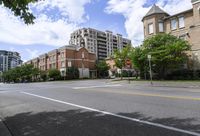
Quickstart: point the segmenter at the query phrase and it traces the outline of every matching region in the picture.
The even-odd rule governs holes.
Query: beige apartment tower
[[[114,50],[117,49],[121,49],[128,45],[129,44],[131,44],[131,40],[124,38],[123,38],[121,34],[118,34],[114,35],[113,32],[109,31],[105,31],[105,32],[90,28],[83,28],[75,31],[71,34],[70,40],[69,44],[72,44],[80,46],[80,47],[84,47],[89,50],[89,52],[95,53],[98,60],[102,60],[113,55]]]
[[[188,41],[191,45],[191,52],[190,56],[192,60],[197,63],[193,63],[193,68],[200,69],[200,42],[200,0],[192,0],[191,3],[193,7],[193,8],[174,15],[170,15],[156,5],[153,5],[153,6],[148,13],[144,16],[142,20],[144,25],[144,35],[145,39],[154,35],[161,33],[166,33],[171,34],[180,38]],[[177,7],[178,9],[178,4]]]

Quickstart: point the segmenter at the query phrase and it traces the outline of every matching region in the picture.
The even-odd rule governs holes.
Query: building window
[[[148,25],[148,30],[149,34],[153,34],[154,32],[153,27],[153,23],[152,23]]]
[[[85,58],[84,52],[82,52],[82,59]]]
[[[61,63],[61,67],[65,67],[65,62],[63,60]]]
[[[61,53],[61,58],[64,58],[64,52]]]
[[[72,63],[69,59],[68,63],[68,67],[72,67]]]
[[[163,22],[159,22],[159,32],[164,32],[164,23]]]
[[[55,63],[52,64],[52,69],[55,69],[56,67]]]
[[[173,30],[177,29],[177,20],[176,19],[172,19],[171,22],[171,30]]]
[[[185,27],[184,17],[182,16],[183,17],[179,17],[179,28],[181,28]]]

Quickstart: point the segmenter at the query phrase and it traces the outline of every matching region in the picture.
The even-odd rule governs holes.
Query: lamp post
[[[153,85],[152,79],[152,75],[151,64],[151,55],[146,56],[148,57],[149,65],[149,71],[150,75],[151,85]]]
[[[128,72],[128,82],[130,85],[130,71],[131,73],[130,69],[131,69],[130,59],[126,59],[126,65]]]
[[[72,64],[71,60],[68,60],[67,64],[68,68],[68,73],[69,75],[69,70],[72,66]],[[73,70],[73,74],[72,72],[73,76],[71,77],[71,72],[70,74],[70,78],[72,78],[76,77],[74,75],[74,68]]]
[[[121,72],[120,75],[121,73],[120,77],[121,75],[121,79],[122,81],[122,76],[123,68],[123,64],[121,68]],[[122,64],[122,59],[120,58],[119,57],[120,65]]]

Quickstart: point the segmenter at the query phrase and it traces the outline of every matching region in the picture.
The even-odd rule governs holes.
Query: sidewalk
[[[200,88],[200,81],[153,81],[153,85],[152,86],[150,81],[145,81],[131,80],[130,83],[137,86],[145,86],[160,87],[170,87],[185,88]],[[122,83],[126,83],[130,82],[126,79],[127,80],[114,79],[110,81],[114,83],[116,82],[119,83],[119,82]]]
[[[7,128],[1,119],[0,120],[0,136],[12,136]]]
[[[193,81],[169,81],[163,82],[165,81],[161,82],[157,81],[155,82],[153,82],[153,86],[158,87],[169,87],[184,88],[200,88],[200,82],[195,81],[191,82]]]

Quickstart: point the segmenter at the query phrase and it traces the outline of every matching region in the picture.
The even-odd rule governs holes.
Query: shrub
[[[79,72],[78,68],[72,67],[68,68],[66,70],[66,78],[69,79],[78,79],[79,77]]]
[[[49,79],[57,80],[61,79],[61,75],[59,70],[55,69],[51,69],[48,71],[48,75]]]
[[[171,73],[167,74],[166,79],[171,80],[187,80],[200,79],[200,70],[194,70],[196,71],[185,69],[180,70],[172,71]]]

